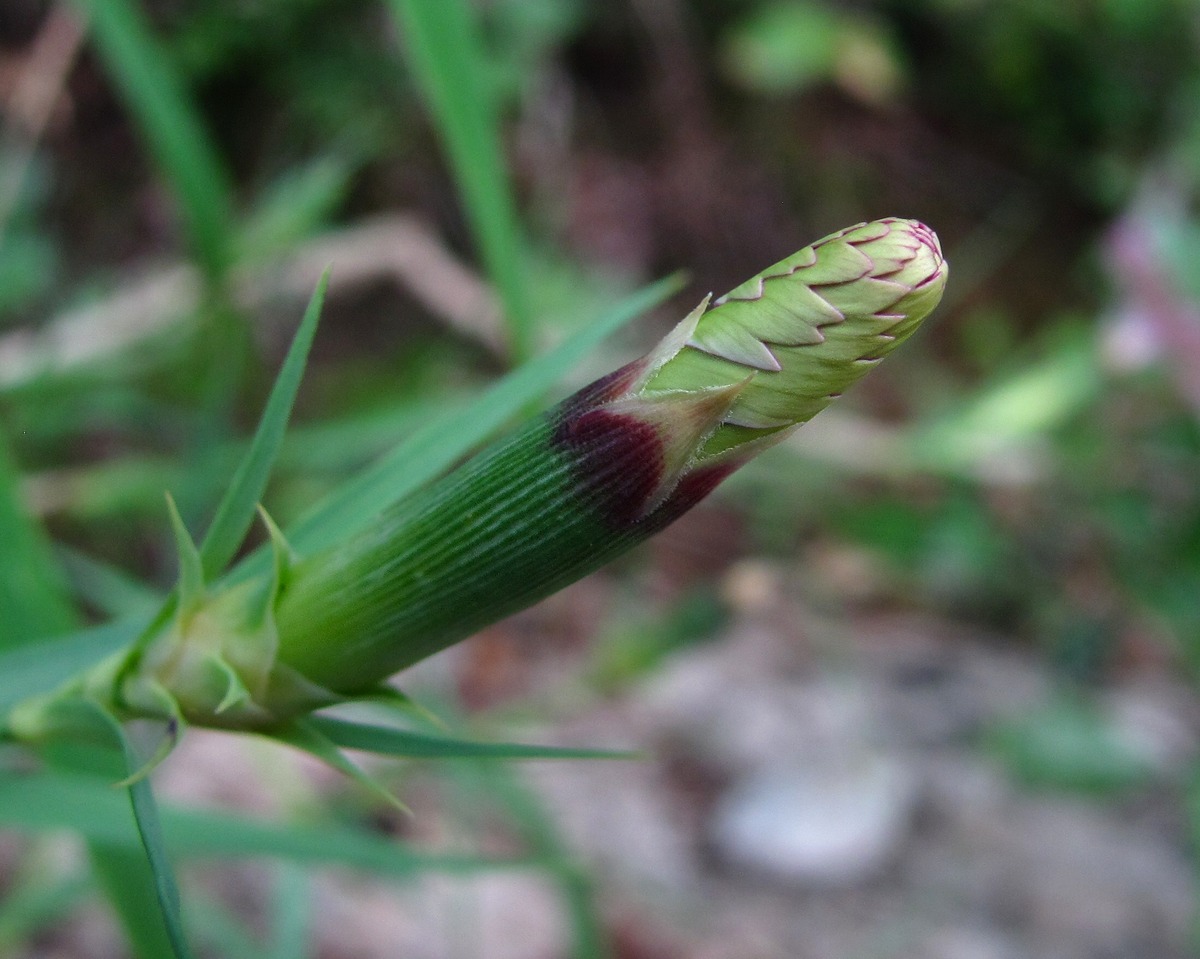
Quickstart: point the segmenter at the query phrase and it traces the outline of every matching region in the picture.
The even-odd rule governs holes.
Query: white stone
[[[880,756],[864,754],[855,758],[804,767],[771,767],[746,776],[734,784],[718,804],[712,823],[713,846],[728,862],[785,881],[824,886],[844,886],[858,884],[879,872],[895,855],[907,831],[917,795],[914,774],[899,761]]]

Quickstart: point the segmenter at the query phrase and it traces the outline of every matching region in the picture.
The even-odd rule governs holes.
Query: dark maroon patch
[[[633,525],[641,518],[650,499],[659,487],[664,471],[663,445],[655,429],[637,418],[600,409],[573,412],[566,409],[553,433],[552,443],[569,458],[581,495],[604,520],[619,528]]]
[[[685,474],[675,488],[659,508],[652,514],[651,519],[659,528],[663,528],[692,508],[711,493],[722,481],[734,472],[742,465],[742,461],[734,460],[711,466],[696,468]]]
[[[624,395],[643,369],[642,360],[636,360],[578,390],[559,404],[558,410],[561,415],[568,416],[593,407],[601,405]]]

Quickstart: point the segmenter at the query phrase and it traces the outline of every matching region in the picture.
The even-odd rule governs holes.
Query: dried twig
[[[234,276],[234,298],[239,307],[251,313],[279,298],[307,298],[325,267],[332,266],[339,290],[388,277],[403,286],[444,322],[500,354],[503,350],[498,309],[491,291],[476,275],[447,252],[432,231],[412,215],[391,214],[316,237],[273,264],[240,268]],[[10,388],[38,376],[61,371],[114,354],[184,318],[199,306],[203,286],[197,269],[182,263],[160,268],[124,285],[104,300],[59,316],[35,331],[22,330],[0,337],[0,388]]]
[[[83,42],[86,24],[66,6],[59,5],[52,10],[27,55],[24,65],[3,104],[6,123],[1,145],[8,155],[7,163],[0,165],[0,237],[2,237],[17,202],[36,149],[62,97],[66,82]]]

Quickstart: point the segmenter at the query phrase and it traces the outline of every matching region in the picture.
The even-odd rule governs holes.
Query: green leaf
[[[136,825],[154,881],[156,897],[172,948],[177,959],[190,959],[191,952],[183,931],[178,888],[173,869],[167,854],[156,803],[149,777],[140,775],[143,764],[118,721],[112,717],[113,732],[120,738],[128,773],[134,779],[127,788]]]
[[[395,448],[391,453],[344,485],[287,530],[289,543],[303,555],[334,543],[366,527],[380,511],[431,481],[476,447],[552,386],[563,374],[590,353],[602,341],[637,316],[659,304],[681,286],[680,277],[671,277],[650,285],[617,305],[551,352],[528,362],[498,382],[469,406],[430,423]],[[248,563],[243,563],[234,574],[237,580],[265,571],[269,559],[263,550]]]
[[[200,548],[203,570],[207,577],[215,577],[235,555],[255,517],[257,507],[263,496],[270,473],[280,449],[315,334],[330,275],[327,270],[318,282],[272,389],[251,445],[223,497]]]
[[[1153,773],[1149,760],[1124,739],[1109,715],[1094,702],[1074,694],[1061,694],[1049,702],[998,724],[986,732],[985,743],[1019,780],[1032,786],[1097,794],[1120,792],[1145,783]]]
[[[1044,351],[1035,361],[1024,363],[1017,371],[983,387],[972,399],[958,403],[952,412],[912,433],[909,449],[914,460],[926,468],[952,472],[969,471],[989,462],[1003,463],[1043,436],[1059,428],[1096,400],[1104,385],[1094,337],[1072,337]]]
[[[310,865],[340,865],[405,879],[431,870],[452,875],[543,866],[547,861],[541,856],[503,858],[418,852],[388,837],[329,824],[311,826],[270,824],[219,812],[198,811],[165,804],[160,809],[167,849],[178,859],[270,856]],[[75,830],[91,842],[103,843],[132,852],[137,851],[137,837],[130,831],[128,802],[111,787],[111,780],[78,774],[55,772],[20,774],[0,768],[0,825],[31,832]]]
[[[200,554],[177,508],[173,497],[168,493],[166,497],[168,515],[178,557],[179,574],[175,594],[178,598],[181,610],[189,614],[201,605],[204,599],[206,578]]]
[[[81,601],[113,618],[141,613],[162,602],[163,597],[160,593],[123,570],[101,559],[70,547],[59,545],[56,552],[76,594]]]
[[[189,894],[189,911],[196,937],[206,955],[218,956],[222,959],[264,959],[263,946],[247,926],[246,921],[234,913],[238,905],[234,903],[232,908],[214,899],[206,897],[202,892],[196,891]],[[295,954],[294,959],[307,955],[302,951]]]
[[[79,730],[73,742],[53,742],[43,747],[46,758],[57,769],[71,775],[87,770],[105,778],[110,793],[120,801],[124,799],[111,785],[113,775],[130,777],[123,816],[115,814],[113,836],[87,839],[94,871],[113,904],[138,955],[145,959],[158,959],[172,954],[177,959],[191,959],[182,929],[177,888],[161,834],[155,801],[141,760],[117,718],[92,700],[81,699],[59,701],[56,709]]]
[[[518,361],[531,355],[535,332],[529,302],[524,242],[517,218],[502,145],[499,111],[485,68],[486,52],[478,23],[468,0],[390,0],[389,5],[401,28],[413,72],[435,118],[486,268],[498,289],[509,325],[509,344]]]
[[[337,748],[337,744],[326,735],[309,719],[297,719],[270,731],[267,735],[280,742],[308,753],[354,781],[388,804],[405,813],[411,812],[390,790],[350,760]]]
[[[270,927],[272,931],[271,946],[264,959],[303,959],[311,954],[309,946],[312,906],[311,890],[306,872],[293,865],[284,863],[276,871],[276,881],[272,899]]]
[[[140,959],[166,959],[172,952],[171,942],[166,932],[157,906],[152,877],[146,863],[144,852],[138,846],[136,832],[129,823],[128,802],[109,785],[108,791],[116,801],[125,821],[120,830],[127,841],[114,843],[89,841],[87,845],[90,862],[97,881],[117,915],[135,954]],[[70,823],[61,828],[73,828]],[[77,809],[74,817],[81,818]]]
[[[70,713],[80,726],[87,725],[112,745],[119,756],[133,819],[144,857],[139,869],[149,868],[149,878],[164,932],[176,959],[191,959],[179,907],[179,887],[162,836],[162,827],[158,821],[158,808],[144,762],[117,718],[93,700],[61,701],[59,708]],[[100,868],[119,871],[125,876],[120,885],[110,884],[109,893],[120,913],[138,913],[138,926],[143,923],[144,895],[137,888],[146,886],[144,880],[138,879],[139,863],[128,858],[124,849],[113,852],[107,865],[103,862],[108,853],[94,849],[94,861],[100,862]],[[73,749],[56,749],[55,760],[70,766]],[[136,942],[139,936],[131,930],[131,936]]]
[[[238,262],[259,261],[274,254],[288,251],[322,225],[334,212],[348,192],[358,164],[342,156],[330,155],[319,157],[295,169],[290,170],[270,185],[256,199],[256,204],[239,228],[237,239]]]
[[[0,952],[6,955],[18,952],[15,948],[21,941],[41,929],[54,923],[77,904],[90,889],[91,884],[88,878],[81,876],[72,876],[49,883],[28,884],[8,888],[4,899],[0,903]]]
[[[315,716],[307,722],[338,746],[392,756],[409,758],[540,759],[637,759],[638,753],[588,748],[577,748],[471,741],[417,733],[390,727],[365,724],[335,718]]]
[[[76,616],[69,598],[65,579],[56,563],[43,531],[24,509],[20,495],[19,474],[8,453],[4,438],[0,435],[0,650],[12,650],[35,643],[45,637],[72,628],[76,623]],[[0,671],[0,685],[9,686],[8,676]]]
[[[152,617],[151,612],[119,620],[97,627],[91,627],[29,647],[0,652],[0,715],[26,697],[50,692],[77,673],[126,646],[145,630]]]
[[[372,690],[354,697],[356,703],[379,708],[393,717],[405,722],[415,722],[423,727],[445,732],[448,728],[444,721],[434,712],[396,687],[385,683]]]
[[[231,183],[180,75],[153,34],[140,5],[132,0],[76,0],[87,18],[99,53],[176,195],[192,247],[210,279],[221,277],[229,265],[233,203]]]

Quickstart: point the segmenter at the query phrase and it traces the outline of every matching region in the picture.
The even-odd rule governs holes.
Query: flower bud
[[[83,681],[88,690],[113,689],[114,709],[230,728],[270,728],[317,707],[374,691],[386,677],[583,576],[662,529],[709,493],[728,474],[814,415],[910,335],[940,299],[948,273],[935,234],[914,220],[885,219],[840,231],[798,252],[710,303],[708,297],[650,353],[576,393],[433,484],[384,511],[370,529],[307,557],[297,557],[269,520],[276,562],[270,575],[216,591],[204,586],[199,555],[176,518],[183,574],[172,618]]]

